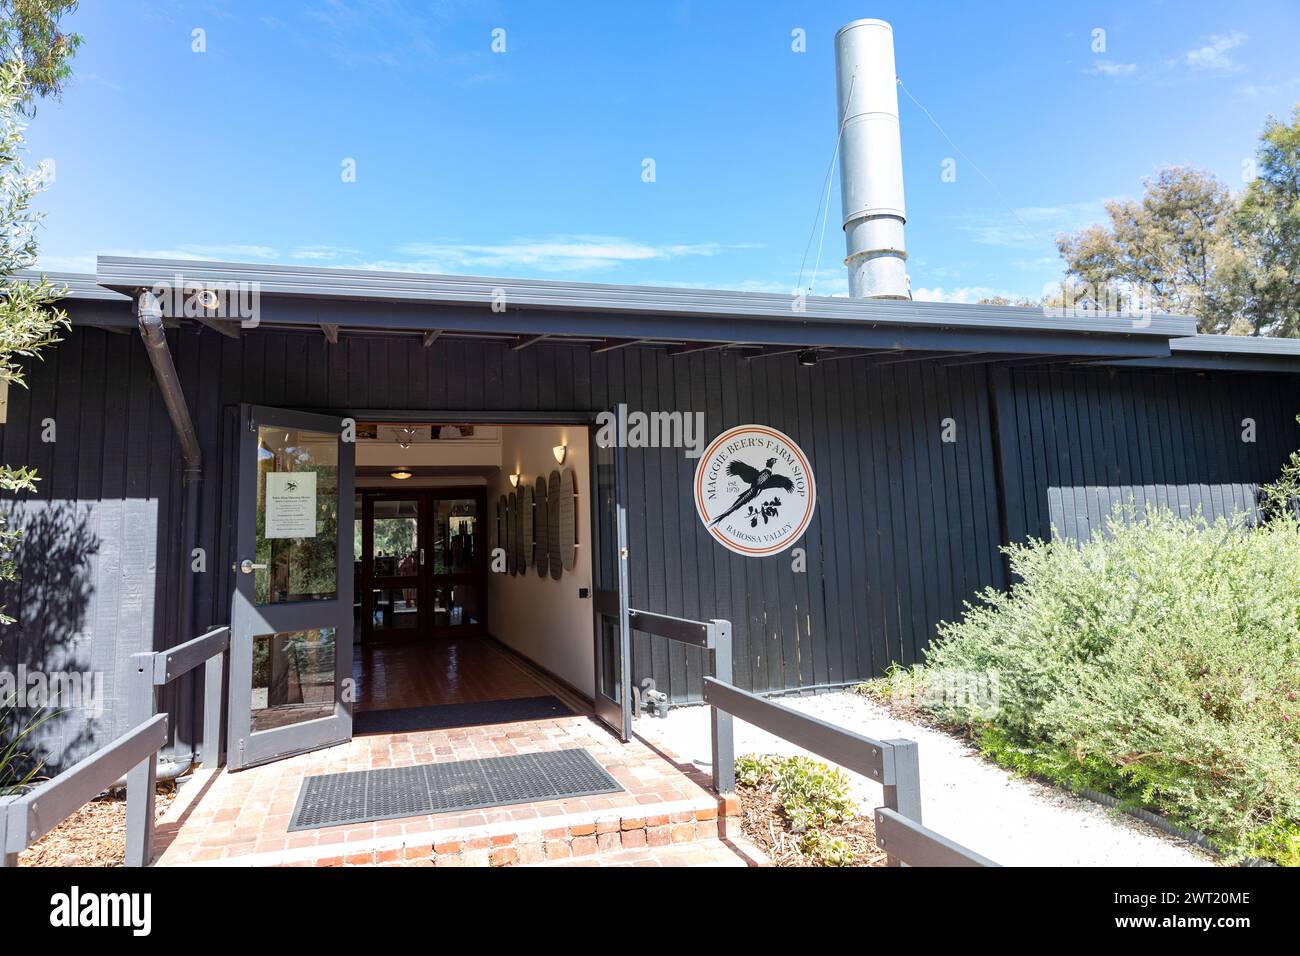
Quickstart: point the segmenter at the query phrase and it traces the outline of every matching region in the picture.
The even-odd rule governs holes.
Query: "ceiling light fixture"
[[[798,353],[797,358],[799,365],[803,367],[813,367],[817,365],[818,359],[817,353],[815,349],[808,349]]]
[[[405,468],[400,468],[391,472],[390,475],[393,479],[401,480],[405,480],[413,477],[413,473]]]

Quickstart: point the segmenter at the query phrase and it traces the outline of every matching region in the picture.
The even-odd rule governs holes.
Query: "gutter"
[[[161,308],[155,293],[142,289],[135,296],[135,309],[140,333],[176,435],[181,447],[182,483],[184,498],[181,533],[184,560],[187,564],[199,541],[199,505],[202,476],[202,451],[166,337]],[[181,593],[181,604],[178,616],[178,628],[182,641],[198,633],[195,623],[197,577],[191,572],[183,575]],[[192,744],[189,757],[180,757],[176,762],[186,768],[196,760],[195,748]],[[198,702],[196,698],[192,703],[197,711]]]

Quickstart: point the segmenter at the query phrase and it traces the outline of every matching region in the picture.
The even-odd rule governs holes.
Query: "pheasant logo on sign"
[[[815,507],[815,483],[806,455],[787,435],[767,426],[752,424],[733,427],[715,438],[702,455],[695,474],[694,493],[697,512],[711,536],[728,549],[743,555],[758,557],[780,553],[795,543],[807,528]]]

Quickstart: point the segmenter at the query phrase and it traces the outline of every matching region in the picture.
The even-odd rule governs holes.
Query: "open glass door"
[[[354,443],[342,441],[342,419],[254,405],[241,407],[236,546],[231,621],[230,695],[228,764],[234,769],[350,740],[351,734],[353,609]]]
[[[596,716],[626,741],[631,731],[631,673],[628,592],[628,567],[626,470],[625,449],[614,439],[607,448],[602,446],[594,434],[591,442],[593,470],[592,483],[596,508],[595,601],[595,683],[594,706]],[[623,434],[621,423],[615,420],[614,436]]]

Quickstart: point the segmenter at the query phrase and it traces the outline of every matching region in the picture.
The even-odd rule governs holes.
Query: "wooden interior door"
[[[371,491],[360,492],[360,553],[357,568],[358,589],[355,598],[359,632],[365,642],[423,639],[439,636],[469,636],[486,633],[486,489],[481,486],[466,487]]]

